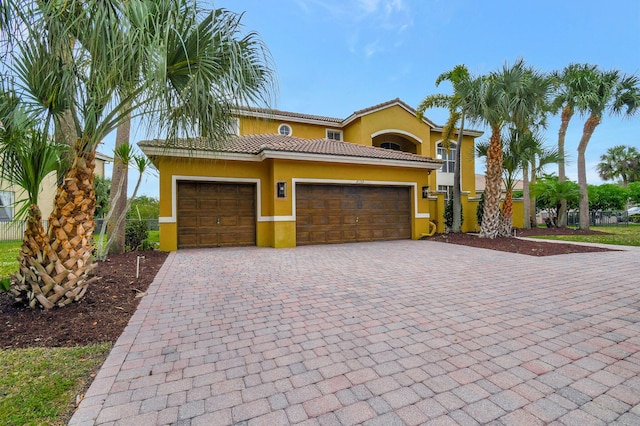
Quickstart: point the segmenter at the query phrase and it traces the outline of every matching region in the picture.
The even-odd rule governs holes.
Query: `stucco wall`
[[[412,217],[412,237],[418,239],[421,233],[428,232],[429,201],[421,198],[421,187],[427,184],[427,171],[419,168],[405,168],[375,165],[364,165],[273,159],[257,162],[193,159],[169,157],[158,159],[157,166],[160,172],[160,249],[166,251],[177,250],[177,222],[175,201],[176,181],[183,180],[253,182],[259,184],[256,240],[258,246],[287,247],[295,247],[295,185],[302,183],[321,183],[363,185],[397,185],[411,187]],[[275,198],[276,182],[286,182],[288,190],[285,198]]]

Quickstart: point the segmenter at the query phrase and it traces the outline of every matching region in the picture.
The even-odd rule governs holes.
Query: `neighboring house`
[[[479,174],[475,174],[475,180],[476,184],[475,185],[477,194],[479,195],[484,192],[486,185],[485,175]],[[514,186],[513,191],[523,191],[523,180],[517,180]],[[501,186],[502,191],[506,193],[506,188],[503,179]]]
[[[417,120],[414,109],[398,98],[354,113],[343,119],[265,109],[245,109],[238,111],[235,133],[224,146],[213,149],[200,140],[143,141],[138,144],[159,170],[160,188],[160,249],[170,251],[180,248],[231,245],[252,245],[278,247],[293,247],[297,245],[418,238],[430,231],[430,220],[438,222],[438,231],[444,231],[442,216],[445,194],[452,184],[453,166],[446,156],[452,152],[440,149],[442,128],[427,119]],[[474,139],[483,133],[465,129],[463,147],[462,183],[466,217],[476,217],[467,197],[475,197]],[[465,225],[469,231],[477,228],[474,221],[468,220]]]
[[[14,220],[16,213],[16,204],[27,197],[25,193],[19,186],[11,185],[8,182],[0,180],[0,222],[10,222]],[[56,177],[55,173],[50,173],[44,180],[41,186],[39,198],[39,206],[44,220],[48,220],[49,216],[53,209],[53,205],[57,187]],[[105,164],[113,161],[113,158],[98,152],[96,155],[96,163],[95,172],[96,176],[104,177],[105,171]]]

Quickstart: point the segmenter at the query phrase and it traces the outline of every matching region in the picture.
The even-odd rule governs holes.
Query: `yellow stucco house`
[[[138,144],[159,170],[160,190],[160,248],[166,252],[181,248],[238,245],[293,247],[299,245],[399,239],[417,239],[431,232],[434,221],[439,232],[444,231],[443,210],[453,179],[454,140],[449,151],[441,145],[442,128],[427,119],[417,120],[414,109],[397,98],[356,112],[344,119],[265,109],[244,109],[237,112],[237,125],[227,144],[214,150],[199,140],[143,141]],[[483,132],[465,129],[462,150],[462,185],[465,217],[464,230],[475,230],[475,204],[467,201],[475,197],[474,140]]]

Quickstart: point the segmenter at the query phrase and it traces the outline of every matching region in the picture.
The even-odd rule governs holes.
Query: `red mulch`
[[[450,243],[494,250],[528,255],[533,256],[545,256],[578,253],[616,251],[611,249],[602,248],[583,245],[538,241],[531,241],[508,237],[502,237],[493,239],[481,238],[475,234],[453,233],[447,234],[437,234],[433,237],[427,239],[440,242]],[[537,228],[528,230],[516,230],[517,237],[525,237],[551,235],[582,235],[607,234],[598,231],[563,228]]]
[[[138,292],[145,292],[167,257],[168,253],[157,251],[142,251],[110,256],[105,262],[100,262],[93,273],[103,278],[90,285],[84,297],[78,302],[62,308],[55,308],[49,311],[27,309],[16,304],[8,293],[0,293],[0,348],[55,347],[82,345],[103,342],[115,342],[124,329],[139,303]],[[137,255],[140,255],[140,275],[136,280]]]

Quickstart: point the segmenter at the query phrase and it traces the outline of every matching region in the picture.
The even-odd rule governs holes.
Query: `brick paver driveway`
[[[70,424],[307,425],[482,424],[526,425],[547,424],[583,425],[615,423],[640,425],[640,250],[579,254],[539,258],[425,241],[399,241],[280,249],[246,248],[186,250],[171,254],[89,391]]]

